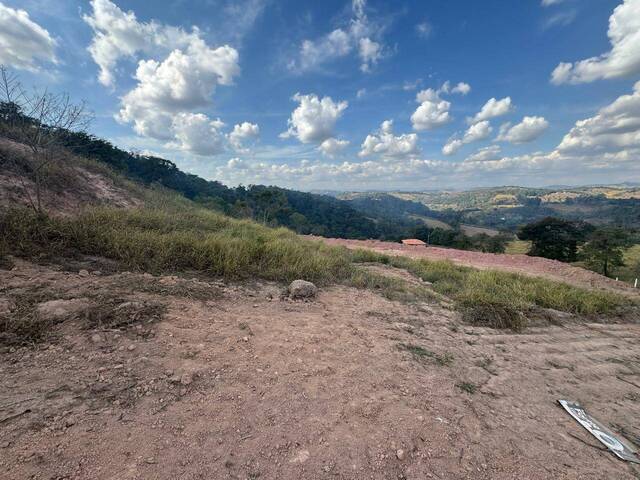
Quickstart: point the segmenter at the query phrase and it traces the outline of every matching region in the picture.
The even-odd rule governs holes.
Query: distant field
[[[423,216],[417,215],[412,215],[409,217],[419,220],[423,221],[428,227],[433,228],[438,228],[446,230],[451,230],[452,228],[450,225],[440,220],[430,217]]]
[[[531,246],[531,242],[529,241],[517,240],[513,240],[507,244],[505,251],[506,254],[527,254]]]
[[[461,224],[460,227],[463,232],[467,235],[472,236],[474,235],[485,234],[489,236],[496,236],[500,234],[498,230],[486,227],[482,227],[473,225],[465,224]]]

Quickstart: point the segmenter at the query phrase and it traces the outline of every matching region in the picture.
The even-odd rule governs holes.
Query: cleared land
[[[52,327],[50,338],[33,346],[3,347],[0,364],[0,426],[3,478],[144,479],[204,478],[327,479],[445,478],[450,479],[636,479],[640,470],[602,450],[593,438],[556,404],[559,397],[581,401],[594,416],[638,443],[640,433],[634,420],[640,415],[640,326],[636,324],[593,324],[571,315],[554,317],[556,325],[540,324],[521,334],[465,325],[458,314],[437,301],[408,303],[390,301],[370,291],[341,286],[325,287],[316,302],[302,303],[279,299],[281,285],[265,282],[250,284],[110,271],[104,262],[67,265],[69,272],[17,260],[14,271],[0,270],[0,294],[5,308],[15,298],[29,297],[39,301],[62,300],[69,316]],[[403,270],[375,265],[374,272],[426,285]],[[132,317],[126,323],[115,313],[126,304]],[[102,275],[80,275],[77,268],[102,269]]]

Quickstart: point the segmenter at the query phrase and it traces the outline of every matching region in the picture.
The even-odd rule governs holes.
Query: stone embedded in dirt
[[[102,272],[98,270],[94,270],[96,271],[92,271],[91,274],[95,276],[101,276],[102,274]]]
[[[396,456],[398,459],[399,460],[403,460],[405,457],[405,453],[403,449],[398,449],[396,452]]]
[[[76,315],[85,310],[89,305],[88,300],[83,298],[75,298],[77,299],[65,300],[61,299],[57,300],[52,300],[41,303],[37,305],[36,310],[40,318],[50,321],[57,321],[66,319]]]
[[[309,458],[310,454],[308,450],[300,450],[290,461],[290,463],[302,463],[306,462]]]
[[[180,378],[180,383],[185,386],[186,386],[190,385],[193,381],[193,375],[190,373],[184,373]]]
[[[91,336],[91,341],[94,343],[98,343],[102,342],[103,339],[101,335],[97,333],[96,333]]]
[[[11,303],[8,299],[0,298],[0,315],[7,314],[9,314],[11,310]]]
[[[295,280],[289,285],[288,290],[289,296],[293,299],[311,299],[316,297],[318,290],[316,286],[312,283],[304,280]]]
[[[86,269],[82,269],[78,272],[81,277],[85,277],[90,275],[88,271]]]

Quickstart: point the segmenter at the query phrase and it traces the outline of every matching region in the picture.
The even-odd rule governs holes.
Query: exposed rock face
[[[58,321],[66,319],[76,315],[85,310],[89,305],[89,301],[84,298],[77,298],[68,300],[61,299],[48,301],[38,304],[37,308],[37,312],[40,318],[52,321]]]
[[[289,285],[288,291],[290,298],[295,299],[312,299],[316,297],[318,289],[313,283],[303,280],[295,280]]]

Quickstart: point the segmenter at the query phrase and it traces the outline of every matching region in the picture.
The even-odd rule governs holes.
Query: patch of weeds
[[[576,368],[572,365],[564,365],[559,363],[552,360],[547,360],[546,363],[550,366],[556,369],[566,369],[573,372]]]
[[[496,329],[510,329],[515,332],[519,332],[523,331],[527,324],[527,319],[519,310],[514,307],[507,304],[487,301],[477,301],[463,300],[460,304],[463,320],[471,325],[478,326],[488,327]]]
[[[410,344],[406,344],[402,343],[397,346],[398,349],[406,351],[412,354],[416,359],[421,360],[426,358],[430,358],[434,360],[438,365],[445,366],[449,366],[453,363],[454,357],[451,353],[447,352],[443,354],[437,354],[422,347],[417,345]]]
[[[162,296],[171,296],[196,300],[204,302],[222,297],[220,289],[205,282],[180,278],[165,277],[163,278],[145,278],[143,282],[137,277],[130,279],[131,289],[135,291],[154,294]]]
[[[433,261],[425,259],[415,259],[399,256],[388,256],[378,259],[374,256],[358,252],[353,254],[355,260],[375,261],[406,270],[425,281],[430,282],[436,295],[444,295],[453,300],[457,309],[462,311],[465,320],[472,324],[494,328],[511,329],[520,333],[527,325],[526,317],[536,308],[551,309],[578,315],[604,315],[612,313],[619,313],[625,309],[637,308],[637,303],[619,294],[576,287],[564,283],[512,273],[490,270],[482,270],[456,265],[449,261]]]
[[[429,357],[433,357],[434,353],[420,346],[415,345],[411,344],[399,344],[397,349],[408,351],[414,356],[418,358]]]
[[[43,341],[50,335],[52,327],[57,323],[51,316],[45,318],[38,314],[37,304],[56,298],[51,291],[39,289],[29,289],[12,292],[7,298],[7,309],[0,312],[0,344],[11,345],[25,345],[37,343]]]
[[[241,330],[245,331],[250,335],[254,335],[253,331],[252,330],[247,322],[241,322],[238,324],[238,328]]]
[[[489,357],[483,357],[482,359],[476,362],[476,365],[484,369],[488,368],[493,362],[493,359]]]
[[[407,303],[433,300],[435,294],[425,287],[412,285],[405,280],[367,271],[361,268],[356,268],[347,283],[357,288],[368,289],[380,294],[386,298],[393,301],[407,302]]]
[[[471,382],[465,381],[457,384],[456,385],[458,388],[467,393],[471,394],[475,394],[478,390],[478,386]]]
[[[12,269],[14,265],[10,258],[9,258],[7,253],[8,249],[4,248],[2,244],[0,242],[0,269],[5,270],[10,270]]]
[[[436,355],[434,358],[439,365],[444,366],[450,366],[453,364],[454,360],[455,357],[449,352],[445,352],[444,354],[440,355]]]
[[[130,301],[121,298],[101,297],[94,300],[93,304],[86,310],[86,315],[85,319],[87,328],[110,328],[115,329],[130,326],[134,324],[145,324],[152,323],[161,319],[166,310],[166,305],[157,302],[145,301]]]

